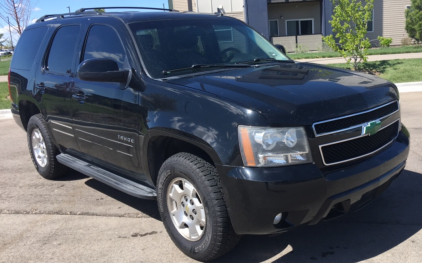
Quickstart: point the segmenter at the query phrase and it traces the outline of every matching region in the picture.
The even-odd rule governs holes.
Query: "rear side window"
[[[46,64],[46,69],[51,72],[59,73],[64,74],[70,74],[72,69],[73,63],[73,58],[75,57],[75,53],[80,27],[75,25],[76,26],[69,26],[61,27],[57,32],[54,37],[47,59]]]
[[[120,70],[122,69],[126,58],[125,52],[122,44],[118,35],[114,29],[108,26],[102,25],[94,25],[90,29],[85,48],[85,51],[82,60],[97,58],[108,58],[113,60],[117,62]]]
[[[34,62],[34,60],[39,49],[43,39],[47,31],[47,27],[40,27],[32,29],[25,30],[19,40],[17,47],[16,47],[12,61],[11,68],[21,69],[26,70],[30,70]]]

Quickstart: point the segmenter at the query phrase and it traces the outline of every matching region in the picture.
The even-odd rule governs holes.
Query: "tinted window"
[[[312,31],[313,25],[313,21],[311,20],[303,20],[305,21],[300,21],[300,25],[301,35],[311,35],[313,30]]]
[[[122,69],[126,57],[125,54],[124,49],[119,37],[114,29],[108,26],[100,25],[95,25],[90,29],[86,45],[84,54],[82,60],[97,58],[107,58],[112,59],[118,63],[120,69]]]
[[[32,29],[25,30],[20,38],[15,50],[14,55],[12,61],[11,67],[19,69],[30,70],[33,63],[38,50],[45,35],[47,31],[47,27],[41,27]]]
[[[313,34],[313,20],[293,20],[291,21],[286,21],[287,25],[287,35],[289,36],[302,35],[309,35]]]
[[[75,53],[79,31],[79,26],[66,26],[59,29],[56,34],[52,43],[48,57],[46,66],[49,71],[60,73],[66,73],[70,74],[72,69],[72,64]]]
[[[160,78],[191,73],[195,72],[215,69],[215,65],[222,64],[223,67],[227,67],[227,64],[232,64],[251,61],[255,59],[272,58],[279,60],[287,60],[287,58],[264,38],[249,27],[236,19],[228,18],[211,18],[207,19],[194,19],[161,20],[131,23],[130,26],[148,73],[155,78]],[[198,64],[212,64],[214,67],[191,67]],[[177,69],[177,71],[171,71]]]
[[[369,32],[373,32],[374,30],[374,26],[373,22],[374,18],[374,13],[372,10],[371,20],[367,22],[367,31]]]
[[[232,42],[233,40],[233,34],[232,27],[216,26],[214,26],[214,28],[218,42]]]

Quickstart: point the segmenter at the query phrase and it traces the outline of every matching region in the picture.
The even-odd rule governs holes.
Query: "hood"
[[[390,82],[370,75],[326,67],[308,63],[278,63],[280,64],[262,65],[258,68],[244,68],[232,70],[226,70],[187,78],[169,79],[168,82],[208,92],[228,101],[259,112],[265,117],[270,124],[277,125],[309,125],[315,122],[342,116],[366,110],[383,104],[390,101],[398,99],[398,92],[396,87]]]

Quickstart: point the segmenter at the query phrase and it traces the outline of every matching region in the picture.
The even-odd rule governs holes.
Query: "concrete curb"
[[[395,54],[373,55],[369,55],[368,57],[368,61],[370,62],[388,60],[405,59],[409,59],[422,58],[422,52],[418,52],[416,53],[403,53]],[[298,59],[294,61],[301,62],[311,63],[327,65],[328,64],[336,64],[345,63],[345,59],[341,57],[333,57],[329,58],[324,58],[302,59]]]
[[[397,83],[396,85],[398,88],[400,93],[413,92],[422,92],[422,82],[411,82],[407,83]]]
[[[12,118],[12,115],[11,110],[7,109],[5,110],[0,110],[0,119],[8,119]]]

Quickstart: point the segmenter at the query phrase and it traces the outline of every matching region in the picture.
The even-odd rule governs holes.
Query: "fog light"
[[[280,222],[282,218],[282,213],[280,213],[275,216],[273,224],[276,225],[279,223],[280,223]]]

